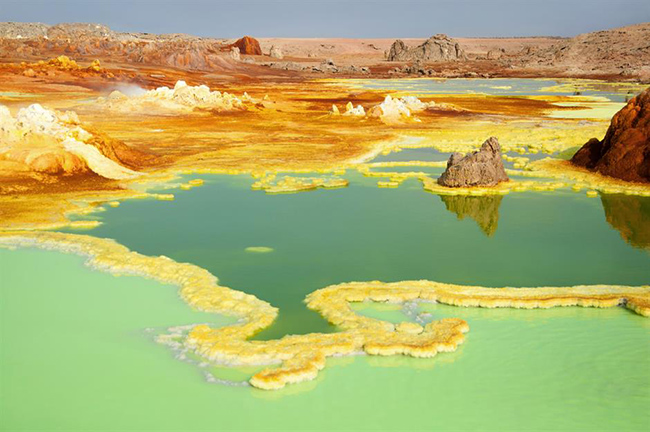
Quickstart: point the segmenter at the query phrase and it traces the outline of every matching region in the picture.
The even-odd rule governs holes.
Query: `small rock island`
[[[479,151],[464,156],[460,153],[453,153],[448,161],[446,169],[438,180],[438,183],[443,186],[452,187],[494,186],[502,182],[509,181],[502,162],[500,145],[496,137],[489,137],[482,145]]]

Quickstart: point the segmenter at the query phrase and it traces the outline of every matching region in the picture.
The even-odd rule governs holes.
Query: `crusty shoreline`
[[[604,308],[622,305],[642,316],[650,317],[650,286],[587,285],[570,287],[496,288],[456,285],[430,281],[405,281],[393,283],[371,282],[355,282],[329,286],[307,295],[306,304],[340,329],[338,333],[322,334],[290,335],[271,341],[247,341],[251,336],[271,325],[277,316],[277,308],[251,295],[219,285],[217,278],[204,269],[189,263],[178,263],[166,257],[148,257],[132,251],[114,241],[81,235],[50,232],[0,233],[0,248],[31,247],[87,256],[86,264],[92,268],[118,275],[141,276],[180,287],[180,296],[192,307],[202,311],[239,317],[238,323],[214,329],[205,324],[196,325],[186,334],[161,336],[161,342],[169,343],[171,338],[188,347],[201,356],[214,362],[233,366],[252,365],[280,365],[262,370],[251,377],[250,384],[263,390],[277,390],[290,384],[314,379],[325,366],[327,357],[364,353],[381,356],[404,355],[416,357],[434,357],[437,353],[454,351],[462,343],[469,326],[463,319],[445,318],[422,325],[410,322],[396,324],[359,315],[350,308],[349,303],[366,301],[383,302],[428,301],[463,307],[507,308],[522,308],[526,309],[575,306]]]

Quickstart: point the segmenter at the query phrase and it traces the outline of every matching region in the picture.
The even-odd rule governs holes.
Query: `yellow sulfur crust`
[[[252,189],[264,190],[268,194],[292,193],[317,189],[319,188],[330,189],[340,188],[348,186],[348,181],[344,179],[338,178],[304,177],[296,177],[286,176],[275,182],[276,174],[270,174],[264,176],[252,185]]]
[[[650,316],[650,286],[635,287],[602,285],[562,287],[518,288],[492,288],[456,285],[429,281],[409,281],[393,283],[357,282],[330,286],[308,294],[306,304],[342,331],[337,333],[323,334],[290,335],[271,341],[248,341],[251,336],[272,324],[279,312],[273,306],[253,296],[218,285],[217,278],[204,269],[191,264],[178,263],[166,257],[149,257],[133,252],[113,241],[86,236],[51,232],[0,232],[0,246],[9,247],[31,246],[69,252],[87,256],[89,266],[118,275],[138,275],[179,286],[181,297],[192,307],[203,311],[237,316],[241,320],[236,324],[216,329],[204,324],[194,326],[182,342],[201,356],[212,361],[231,365],[280,364],[265,369],[252,376],[249,384],[262,389],[279,389],[288,384],[314,379],[325,364],[327,357],[362,353],[385,356],[401,354],[416,357],[433,357],[439,352],[453,351],[462,343],[469,328],[466,322],[457,318],[447,318],[421,325],[407,322],[397,324],[358,315],[350,307],[350,303],[366,301],[381,302],[427,301],[465,307],[548,308],[558,306],[613,307],[621,304],[643,316]]]
[[[606,176],[576,166],[567,161],[549,158],[548,158],[529,163],[530,173],[531,176],[545,177],[571,181],[576,182],[576,190],[580,190],[584,188],[608,194],[615,194],[617,193],[629,195],[644,196],[650,196],[650,184],[629,182]]]
[[[371,168],[404,167],[434,167],[438,168],[446,166],[446,162],[406,161],[368,163],[357,165],[358,172],[367,177],[380,178],[389,178],[391,181],[378,181],[378,187],[397,187],[400,182],[407,178],[417,178],[422,182],[424,190],[439,195],[461,195],[472,196],[503,195],[513,192],[538,191],[552,191],[570,186],[573,191],[578,192],[587,189],[586,193],[587,197],[597,197],[599,192],[607,194],[621,194],[641,196],[650,196],[650,184],[628,182],[594,173],[573,165],[568,161],[552,158],[547,158],[531,162],[526,162],[527,158],[518,158],[504,155],[504,159],[518,162],[514,165],[526,169],[506,169],[506,173],[510,176],[536,179],[545,178],[550,181],[532,180],[511,180],[494,186],[482,187],[451,188],[439,185],[436,179],[424,172],[413,171],[405,172],[372,171]]]

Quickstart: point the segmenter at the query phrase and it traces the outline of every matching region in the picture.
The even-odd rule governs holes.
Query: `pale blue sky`
[[[436,33],[446,33],[453,36],[510,36],[543,35],[571,36],[586,32],[650,21],[650,0],[465,0],[393,1],[279,0],[275,1],[141,0],[0,0],[0,21],[33,21],[51,24],[62,22],[99,22],[119,31],[136,31],[156,33],[188,33],[202,36],[221,37],[238,37],[245,34],[261,37],[269,36],[288,37],[427,37]]]

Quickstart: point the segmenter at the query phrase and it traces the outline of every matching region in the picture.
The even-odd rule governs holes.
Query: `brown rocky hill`
[[[447,77],[480,75],[517,77],[582,77],[616,79],[620,77],[650,81],[650,23],[646,23],[580,35],[573,38],[541,37],[511,38],[466,38],[452,39],[445,35],[437,35],[427,40],[417,39],[393,40],[389,39],[293,38],[276,38],[257,40],[250,37],[234,40],[197,37],[185,34],[120,33],[100,24],[68,23],[51,26],[39,23],[0,23],[0,62],[31,62],[66,55],[76,60],[91,61],[97,58],[106,63],[128,63],[136,66],[171,67],[187,70],[208,71],[231,75],[235,72],[254,75],[261,73],[259,67],[250,64],[259,59],[245,58],[240,61],[230,51],[236,46],[242,55],[256,56],[269,52],[272,46],[279,49],[294,69],[311,71],[320,61],[332,59],[338,66],[344,65],[367,66],[373,74],[388,75],[392,72],[420,74],[418,66],[399,72],[385,59],[405,63],[446,63],[435,70],[437,76]]]
[[[64,55],[80,59],[93,59],[97,58],[102,60],[195,70],[217,70],[230,71],[240,68],[224,51],[231,46],[224,40],[197,37],[183,34],[169,34],[155,35],[143,33],[119,33],[101,24],[68,23],[51,26],[31,23],[0,23],[0,59],[11,61],[49,58]],[[240,51],[245,54],[249,51],[260,52],[259,43],[250,36],[240,40],[245,49]]]
[[[613,177],[628,181],[645,182],[650,182],[650,87],[636,97],[630,100],[624,108],[614,115],[605,137],[601,140],[594,138],[590,140],[570,159],[573,164]]]
[[[642,23],[634,25],[584,34],[565,40],[544,49],[528,49],[521,54],[524,61],[529,64],[562,67],[581,71],[585,73],[592,71],[600,71],[624,75],[636,73],[650,76],[650,23]]]

